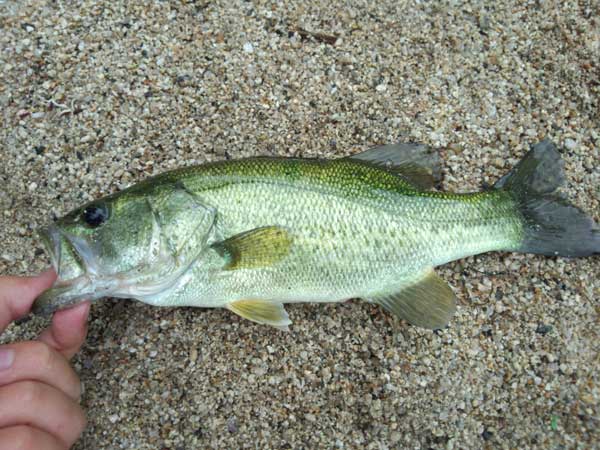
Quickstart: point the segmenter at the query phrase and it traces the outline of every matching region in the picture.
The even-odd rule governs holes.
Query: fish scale
[[[245,298],[259,298],[284,302],[321,301],[337,301],[371,295],[380,291],[382,286],[398,285],[404,276],[454,259],[489,250],[514,248],[521,240],[521,224],[515,213],[514,201],[500,192],[478,193],[470,195],[454,195],[432,192],[418,192],[399,178],[380,169],[351,163],[337,164],[318,161],[257,159],[243,161],[238,164],[189,170],[180,178],[187,188],[208,204],[217,205],[226,235],[234,235],[247,230],[269,225],[278,225],[290,230],[295,243],[289,256],[277,266],[263,269],[243,270],[221,280],[218,288],[199,282],[197,291],[178,300],[188,304],[199,304],[197,298],[207,302],[201,306],[222,306],[230,301]],[[294,169],[290,177],[284,168],[290,164]],[[202,279],[200,272],[208,269],[198,266],[196,278]],[[355,173],[360,172],[363,176],[353,184]],[[219,187],[217,180],[229,179]]]

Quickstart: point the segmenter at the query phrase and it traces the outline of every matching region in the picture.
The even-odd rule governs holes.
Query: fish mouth
[[[90,244],[83,238],[71,234],[62,230],[53,224],[40,230],[39,234],[50,256],[52,265],[58,276],[60,282],[79,276],[83,273],[93,276],[97,276],[99,272],[98,267],[96,253]]]
[[[91,248],[84,239],[70,234],[61,230],[55,225],[51,225],[38,231],[38,235],[46,248],[51,260],[52,267],[57,274],[57,278],[53,286],[42,293],[35,301],[32,308],[32,313],[40,315],[49,315],[55,311],[69,307],[85,300],[93,298],[92,282],[97,272],[96,258]]]

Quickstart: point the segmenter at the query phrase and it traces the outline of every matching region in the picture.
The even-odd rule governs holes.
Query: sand
[[[0,236],[0,274],[31,274],[49,265],[33,230],[86,201],[118,190],[150,175],[176,167],[229,158],[262,155],[338,158],[379,144],[409,141],[426,143],[441,152],[444,168],[443,190],[466,192],[488,185],[511,168],[532,144],[548,137],[558,145],[566,162],[566,195],[600,222],[600,64],[600,9],[595,2],[507,2],[353,2],[323,6],[321,2],[86,2],[0,1]],[[437,269],[458,294],[458,312],[448,328],[438,333],[417,329],[364,302],[288,306],[293,325],[289,334],[245,321],[224,310],[160,309],[128,301],[104,300],[93,306],[88,341],[73,362],[85,386],[83,401],[90,424],[75,449],[314,448],[475,448],[592,448],[600,441],[599,333],[600,258],[572,260],[528,255],[492,253],[452,263]],[[0,338],[2,342],[34,337],[47,322],[37,319],[10,327]]]

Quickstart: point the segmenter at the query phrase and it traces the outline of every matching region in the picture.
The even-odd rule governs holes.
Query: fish
[[[351,156],[332,159],[261,157],[222,161],[176,169],[149,178],[119,192],[92,201],[76,209],[39,231],[58,276],[54,285],[37,297],[32,311],[43,316],[87,300],[93,301],[106,297],[133,299],[155,306],[225,308],[246,319],[285,330],[292,323],[283,305],[302,302],[341,302],[355,297],[373,303],[415,326],[433,330],[446,328],[456,310],[456,296],[450,285],[434,272],[435,267],[461,258],[492,251],[516,252],[568,257],[600,255],[600,231],[593,219],[562,196],[558,190],[565,180],[563,160],[555,145],[547,139],[532,146],[524,158],[495,184],[477,193],[450,193],[434,189],[441,178],[440,154],[423,144],[402,143],[379,146]]]

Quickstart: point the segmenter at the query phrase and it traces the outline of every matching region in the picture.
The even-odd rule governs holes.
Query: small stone
[[[551,331],[553,330],[552,326],[543,324],[538,324],[537,328],[536,329],[536,333],[543,335],[545,335]]]
[[[252,44],[253,43],[247,42],[243,44],[243,50],[247,53],[253,53],[254,49],[254,48]]]
[[[236,433],[238,430],[237,419],[234,417],[232,417],[228,419],[227,424],[227,429],[229,433]]]
[[[573,150],[577,147],[577,143],[575,140],[568,138],[567,138],[564,143],[565,147],[569,150]]]
[[[14,256],[7,253],[3,253],[1,257],[3,260],[10,263],[15,261],[15,257]]]

